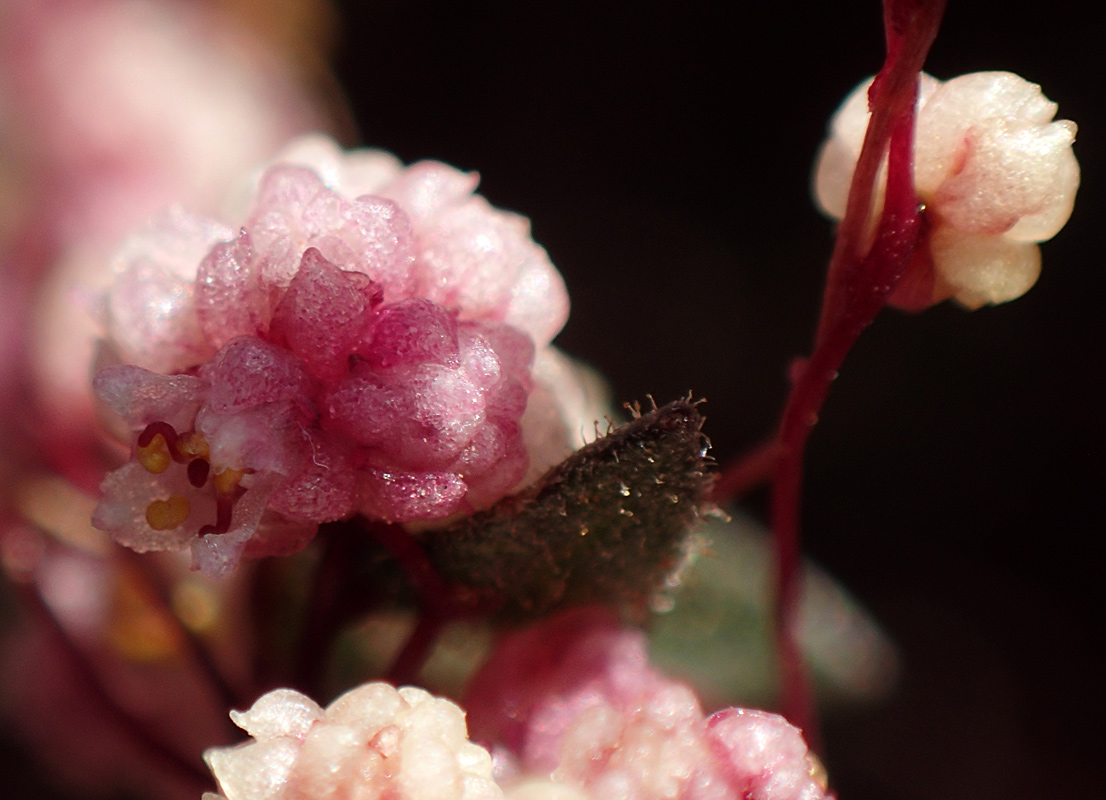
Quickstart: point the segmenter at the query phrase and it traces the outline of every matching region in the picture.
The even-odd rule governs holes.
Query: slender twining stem
[[[324,526],[327,535],[318,537],[323,550],[314,575],[301,626],[299,641],[295,650],[297,657],[292,673],[292,684],[313,695],[321,695],[321,680],[333,642],[341,628],[363,609],[362,605],[351,606],[346,600],[351,565],[355,562],[354,536],[362,535],[360,529],[347,523],[332,523]],[[364,587],[357,598],[370,606],[376,597],[371,587]]]
[[[773,475],[781,454],[781,448],[777,437],[773,436],[744,453],[721,470],[719,476],[712,489],[712,501],[721,506],[736,501],[748,493],[769,482]]]
[[[422,608],[420,612],[414,628],[393,661],[385,676],[386,680],[397,686],[415,682],[421,669],[428,659],[441,633],[450,621],[448,617],[443,617],[437,610],[430,608]]]
[[[860,334],[872,322],[907,269],[921,228],[921,214],[913,188],[913,134],[918,76],[943,14],[946,0],[885,0],[884,13],[888,55],[868,94],[871,117],[851,185],[847,205],[828,272],[826,289],[812,356],[798,370],[775,439],[779,449],[772,482],[771,523],[777,547],[777,593],[775,625],[780,658],[783,711],[790,720],[804,730],[811,745],[817,747],[818,733],[810,688],[795,636],[800,593],[800,508],[803,465],[807,441],[837,373]],[[877,197],[875,181],[885,153],[889,161],[882,213],[873,234],[869,223]]]
[[[376,541],[398,561],[406,576],[420,597],[419,617],[413,630],[386,673],[387,679],[398,685],[415,679],[431,653],[438,637],[449,621],[463,615],[455,594],[437,573],[418,541],[401,526],[370,522],[369,528]]]
[[[395,559],[424,604],[442,608],[448,606],[453,598],[453,593],[434,568],[421,545],[410,532],[401,525],[381,522],[368,521],[365,526],[373,539]]]
[[[386,673],[387,679],[397,684],[414,680],[432,652],[440,634],[451,623],[462,619],[490,614],[495,608],[473,594],[458,590],[444,581],[433,566],[420,542],[408,531],[400,525],[370,522],[366,526],[373,539],[394,557],[420,598],[419,614],[416,625]]]
[[[209,788],[214,781],[198,759],[185,758],[159,736],[148,723],[133,715],[120,705],[108,690],[100,676],[83,650],[79,647],[42,597],[35,586],[28,584],[19,587],[20,598],[27,611],[45,622],[47,630],[52,634],[69,660],[76,680],[87,686],[88,696],[98,702],[108,717],[115,721],[134,746],[165,767],[168,772],[175,774],[182,780],[193,785],[196,792]]]

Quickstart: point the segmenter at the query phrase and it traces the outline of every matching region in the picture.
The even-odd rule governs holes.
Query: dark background
[[[1104,691],[1092,647],[1104,629],[1101,557],[1104,417],[1100,375],[1105,361],[1102,318],[1106,286],[1097,214],[1103,207],[1102,39],[1075,3],[953,2],[927,67],[939,79],[977,70],[1012,70],[1037,83],[1081,129],[1076,149],[1085,178],[1073,220],[1044,250],[1043,276],[1025,299],[970,314],[948,304],[914,317],[886,311],[851,354],[811,441],[804,514],[807,550],[861,599],[900,645],[906,662],[901,689],[890,701],[829,716],[825,721],[830,776],[843,799],[932,798],[973,800],[1100,796]],[[574,313],[558,344],[605,372],[619,400],[676,398],[691,390],[707,400],[707,431],[722,462],[770,433],[785,399],[787,363],[808,350],[833,231],[808,200],[811,163],[831,112],[857,81],[879,69],[883,55],[879,3],[647,3],[423,2],[344,2],[339,67],[364,142],[394,151],[407,161],[430,157],[482,173],[482,190],[493,203],[525,213],[569,285]]]

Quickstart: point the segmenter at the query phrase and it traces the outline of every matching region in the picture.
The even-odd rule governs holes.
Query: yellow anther
[[[156,500],[150,503],[146,511],[146,521],[152,529],[160,531],[175,529],[185,522],[190,512],[190,505],[188,499],[182,495],[172,495],[166,500]]]
[[[189,457],[196,457],[205,459],[209,459],[209,446],[204,436],[197,432],[190,432],[182,435],[178,438],[177,445],[177,450],[182,454]]]
[[[171,456],[164,436],[157,433],[146,446],[137,448],[137,460],[149,473],[160,474],[166,471],[172,462]]]
[[[243,470],[239,470],[231,468],[227,468],[216,473],[213,479],[213,483],[218,493],[225,495],[233,493],[237,488],[241,480],[247,473]]]

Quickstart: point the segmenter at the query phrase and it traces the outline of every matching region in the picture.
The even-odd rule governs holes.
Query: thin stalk
[[[731,503],[761,486],[770,482],[782,452],[777,435],[755,446],[730,463],[722,471],[712,490],[712,501],[721,506]]]
[[[314,696],[319,696],[322,688],[321,683],[325,667],[337,634],[357,611],[344,602],[351,566],[354,562],[354,534],[349,525],[343,523],[326,525],[326,535],[317,537],[322,544],[323,551],[312,580],[312,586],[301,625],[296,662],[292,674],[292,684]],[[360,594],[367,600],[372,591],[365,591]]]
[[[400,525],[369,522],[366,527],[377,543],[396,559],[408,580],[420,598],[418,622],[387,672],[388,679],[394,683],[414,680],[432,652],[442,631],[451,623],[459,620],[492,613],[499,605],[446,583],[437,572],[418,540]]]
[[[414,680],[429,657],[441,632],[449,621],[462,615],[456,595],[437,573],[421,546],[403,526],[370,522],[368,527],[375,540],[397,560],[420,599],[419,615],[416,625],[386,673],[388,680],[397,685]]]
[[[819,735],[811,688],[796,637],[801,588],[800,562],[802,473],[807,442],[838,371],[861,333],[874,319],[906,271],[921,228],[921,214],[913,189],[913,134],[918,75],[938,29],[946,0],[885,0],[884,11],[888,56],[869,93],[871,118],[855,171],[830,267],[813,353],[795,380],[775,439],[781,451],[774,470],[771,521],[776,543],[777,572],[775,625],[779,652],[784,715],[804,730],[810,745],[818,750]],[[875,180],[885,153],[888,157],[888,178],[882,214],[873,238],[868,239],[869,221],[875,199]]]
[[[396,686],[406,685],[417,681],[419,673],[429,657],[439,637],[449,620],[428,609],[421,609],[415,626],[391,665],[386,675],[386,680]]]

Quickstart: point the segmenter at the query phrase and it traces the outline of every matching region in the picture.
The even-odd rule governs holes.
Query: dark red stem
[[[420,597],[419,617],[415,627],[387,672],[387,679],[396,684],[413,681],[429,657],[440,634],[451,622],[492,613],[494,606],[443,581],[428,558],[422,546],[414,536],[400,525],[369,523],[367,527],[374,539],[396,559],[408,580]]]
[[[712,490],[712,501],[721,506],[735,501],[751,491],[769,482],[773,475],[781,454],[781,448],[777,436],[757,445],[726,466],[722,471]]]
[[[320,696],[322,688],[322,679],[327,658],[336,635],[352,614],[350,609],[343,607],[343,594],[348,582],[349,568],[354,559],[354,550],[348,525],[332,524],[327,526],[327,535],[318,537],[324,550],[316,569],[301,628],[292,675],[292,684],[313,696]]]
[[[827,284],[813,354],[798,373],[784,411],[776,439],[780,451],[774,474],[771,519],[777,550],[776,631],[779,651],[784,714],[804,731],[812,747],[818,748],[818,732],[810,685],[795,636],[800,594],[800,514],[803,464],[807,441],[838,371],[860,334],[874,319],[907,269],[922,224],[913,187],[913,134],[918,75],[939,26],[946,0],[885,0],[884,11],[888,56],[869,92],[871,119],[851,184],[845,217],[842,221],[828,271]],[[869,222],[876,195],[875,180],[885,152],[888,156],[888,177],[881,217],[873,236]]]
[[[396,686],[406,685],[416,682],[420,671],[428,659],[441,632],[450,621],[448,617],[443,616],[434,609],[422,608],[420,612],[415,626],[391,665],[385,677],[386,680]]]
[[[374,537],[399,563],[409,581],[420,597],[419,615],[416,625],[386,673],[386,679],[396,685],[414,681],[430,654],[442,630],[449,621],[460,616],[454,593],[436,572],[418,541],[403,526],[370,523],[369,528]]]

